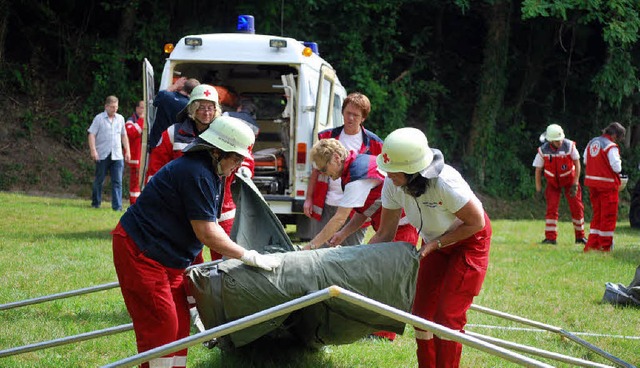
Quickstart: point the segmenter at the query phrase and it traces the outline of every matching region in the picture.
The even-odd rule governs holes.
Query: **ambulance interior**
[[[296,96],[293,88],[283,86],[287,84],[296,87],[298,70],[288,65],[252,64],[189,63],[176,65],[173,75],[197,79],[202,83],[224,88],[218,89],[220,104],[224,112],[235,111],[240,97],[250,99],[256,106],[255,119],[259,129],[253,151],[255,162],[254,182],[263,194],[290,194],[289,165],[292,159],[290,140],[295,132],[291,124],[294,118],[293,100],[290,95]]]

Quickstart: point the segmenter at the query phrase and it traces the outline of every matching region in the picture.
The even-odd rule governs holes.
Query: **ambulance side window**
[[[319,100],[320,104],[319,103],[318,109],[319,123],[322,128],[327,127],[330,123],[331,119],[329,105],[331,98],[332,88],[332,81],[326,78],[322,78],[322,84],[321,91],[322,95]]]
[[[332,110],[333,118],[333,125],[334,127],[343,125],[342,106],[342,101],[339,95],[335,94],[334,93],[333,106],[333,112]]]

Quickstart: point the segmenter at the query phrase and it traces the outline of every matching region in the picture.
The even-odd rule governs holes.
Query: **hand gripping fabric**
[[[267,271],[271,271],[275,268],[279,266],[281,262],[278,258],[272,256],[260,254],[254,250],[247,250],[241,258],[242,262],[250,266],[257,267],[263,269]]]

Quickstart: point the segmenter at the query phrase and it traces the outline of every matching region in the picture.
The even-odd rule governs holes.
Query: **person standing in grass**
[[[552,124],[547,127],[544,135],[545,143],[540,146],[534,159],[536,193],[542,193],[542,175],[546,181],[544,194],[547,205],[545,219],[545,239],[540,243],[557,245],[557,233],[560,198],[563,192],[569,206],[574,228],[576,244],[586,244],[584,229],[584,208],[582,200],[582,192],[579,181],[581,171],[580,158],[575,142],[565,138],[563,128],[556,124]]]
[[[251,148],[255,140],[253,131],[243,123],[238,124],[235,118],[225,117],[215,123],[184,149],[185,155],[165,165],[147,185],[134,205],[129,207],[112,233],[114,263],[124,301],[133,322],[138,352],[143,352],[175,341],[188,336],[190,331],[190,316],[185,284],[184,270],[192,264],[204,245],[229,258],[239,259],[246,264],[269,271],[278,266],[280,262],[279,258],[245,249],[230,239],[217,221],[223,187],[223,178],[238,168],[245,157],[249,157]],[[186,367],[187,349],[144,363],[142,367]]]
[[[123,116],[117,113],[118,109],[118,98],[114,96],[108,96],[105,101],[105,110],[94,118],[88,130],[88,141],[91,157],[96,164],[95,177],[92,188],[92,207],[100,209],[102,198],[102,190],[107,171],[109,172],[112,190],[111,197],[111,206],[114,211],[122,211],[122,178],[124,167],[124,160],[130,160],[130,149]]]
[[[129,192],[130,204],[134,204],[140,194],[140,162],[142,143],[142,136],[144,124],[144,100],[139,100],[135,107],[135,112],[126,120],[125,127],[129,141],[129,145],[131,150],[130,159],[126,162],[130,169],[129,188]]]
[[[461,332],[466,324],[466,312],[481,289],[487,269],[492,231],[490,221],[481,203],[460,174],[454,168],[445,164],[441,151],[430,148],[426,137],[420,130],[413,128],[402,128],[394,131],[385,139],[381,154],[377,156],[377,167],[388,174],[382,188],[382,203],[381,222],[378,230],[368,243],[388,242],[393,239],[404,209],[411,224],[417,228],[424,242],[419,250],[421,260],[413,309],[414,315]],[[459,367],[462,348],[460,343],[440,338],[427,331],[416,329],[418,367]]]
[[[585,184],[589,189],[593,213],[590,227],[588,240],[584,248],[584,252],[595,250],[606,252],[612,251],[613,245],[613,237],[616,226],[619,198],[619,190],[621,186],[620,174],[622,169],[622,163],[617,142],[624,140],[626,130],[619,122],[613,122],[604,129],[602,135],[591,140],[584,151],[585,177]]]

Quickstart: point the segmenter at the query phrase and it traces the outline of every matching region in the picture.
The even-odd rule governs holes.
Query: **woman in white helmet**
[[[188,336],[190,331],[190,316],[184,283],[184,271],[201,251],[204,245],[229,258],[239,259],[245,263],[269,271],[280,264],[279,258],[247,250],[231,240],[217,222],[217,215],[220,209],[224,177],[236,170],[245,157],[249,156],[255,137],[253,131],[245,124],[232,117],[220,117],[194,141],[184,149],[185,155],[165,165],[147,185],[135,204],[129,207],[112,233],[114,262],[125,304],[133,322],[139,353]],[[175,367],[186,367],[186,350],[152,360],[150,366]]]
[[[411,224],[416,227],[424,241],[419,251],[422,258],[413,310],[415,315],[461,332],[466,322],[466,312],[472,303],[474,297],[479,294],[487,269],[491,235],[490,221],[481,204],[466,182],[456,170],[445,163],[441,151],[429,148],[426,136],[416,128],[401,128],[393,132],[385,139],[381,153],[377,158],[378,168],[387,173],[382,192],[382,202],[381,225],[369,243],[387,242],[392,240],[398,225],[403,208]],[[441,339],[427,331],[416,329],[417,353],[419,367],[459,367],[462,345],[457,342]]]

